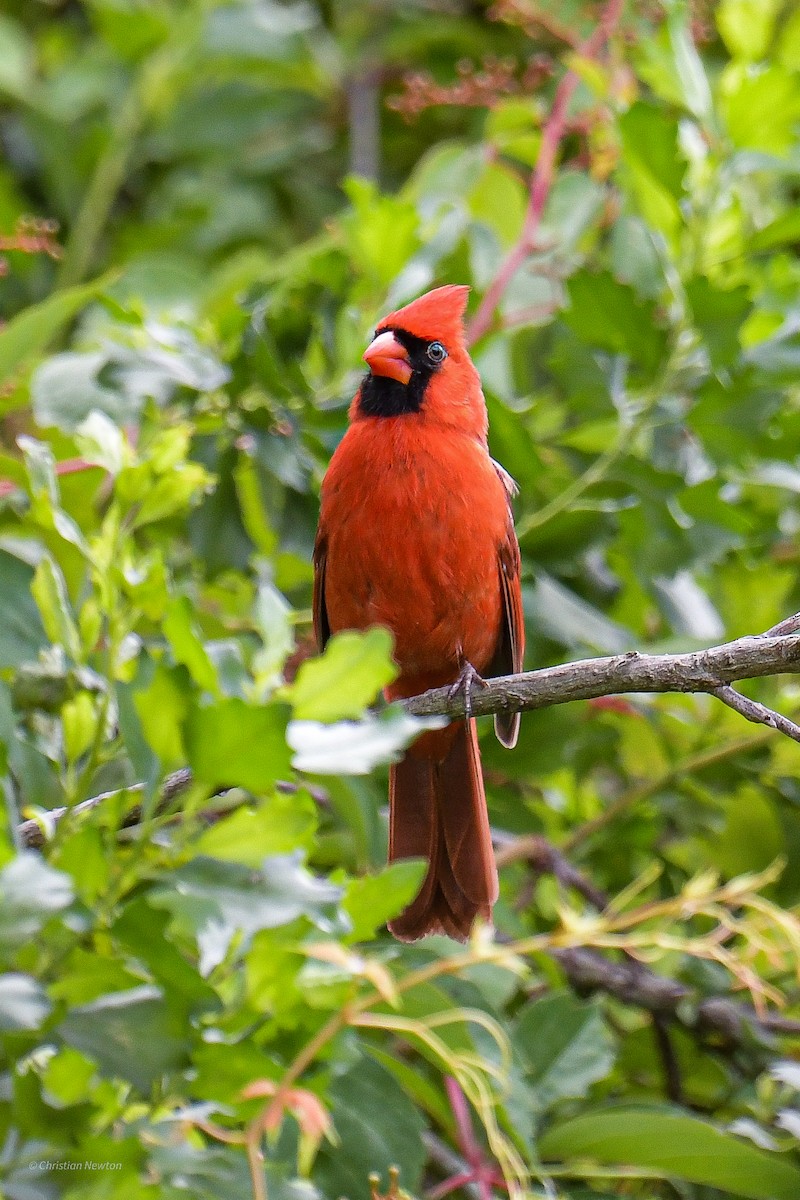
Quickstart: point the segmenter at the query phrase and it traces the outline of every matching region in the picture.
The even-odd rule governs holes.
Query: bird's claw
[[[472,688],[476,683],[482,688],[489,687],[487,681],[483,679],[470,662],[464,662],[457,678],[448,691],[448,699],[453,700],[459,692],[463,692],[464,700],[465,716],[467,720],[472,718]]]

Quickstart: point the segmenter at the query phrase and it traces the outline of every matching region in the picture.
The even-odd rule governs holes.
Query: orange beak
[[[371,373],[375,376],[385,376],[407,385],[412,375],[412,369],[407,351],[390,330],[380,334],[372,341],[363,355],[363,359],[368,365]]]

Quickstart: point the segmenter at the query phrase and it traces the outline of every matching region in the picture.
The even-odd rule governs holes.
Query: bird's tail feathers
[[[443,933],[462,942],[467,938],[477,915],[488,921],[499,890],[486,805],[475,722],[469,721],[448,729],[447,748],[441,759],[418,756],[412,749],[390,772],[390,861],[412,857],[426,858],[430,866],[417,897],[388,926],[398,939],[410,942],[431,933]]]

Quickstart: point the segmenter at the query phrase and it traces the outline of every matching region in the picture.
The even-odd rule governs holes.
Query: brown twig
[[[537,874],[547,873],[552,875],[564,886],[574,890],[601,912],[609,902],[607,895],[579,870],[569,862],[562,852],[545,838],[539,835],[516,837],[502,833],[493,833],[493,840],[498,848],[496,852],[496,861],[499,868],[520,860],[525,860]]]
[[[144,790],[144,784],[136,783],[123,788],[98,794],[70,808],[60,807],[50,810],[38,819],[32,818],[21,823],[17,828],[17,836],[20,846],[31,849],[41,849],[48,841],[47,828],[56,826],[68,813],[75,814],[85,813],[114,798],[124,795],[137,795]],[[194,781],[193,772],[188,768],[180,768],[166,777],[161,788],[154,815],[160,816],[167,812],[176,798],[188,790]],[[283,794],[292,794],[300,790],[307,791],[318,806],[325,809],[330,803],[328,792],[324,788],[306,783],[278,780],[275,784],[276,790]],[[217,808],[199,813],[199,819],[212,823],[227,815],[235,808],[250,801],[250,794],[241,790],[241,799],[225,808]],[[142,822],[142,806],[136,802],[127,811],[121,824],[121,829],[131,829]],[[232,791],[225,786],[215,790],[215,795],[219,797]]]
[[[728,684],[713,691],[713,695],[729,707],[750,721],[757,724],[763,724],[780,732],[800,743],[800,726],[787,718],[763,705],[744,696]]]
[[[511,280],[535,247],[543,212],[554,181],[558,150],[568,129],[568,108],[579,82],[579,76],[569,69],[559,82],[550,112],[543,126],[540,150],[531,179],[528,204],[520,236],[501,264],[494,278],[487,289],[470,324],[468,339],[471,345],[487,332],[493,321],[495,311]],[[609,0],[595,31],[581,46],[578,52],[582,58],[594,58],[601,52],[620,20],[624,6],[624,0]]]
[[[664,1077],[664,1088],[667,1098],[674,1103],[683,1105],[683,1090],[679,1064],[670,1033],[669,1023],[663,1014],[654,1014],[652,1018],[652,1027],[657,1050],[661,1061]]]

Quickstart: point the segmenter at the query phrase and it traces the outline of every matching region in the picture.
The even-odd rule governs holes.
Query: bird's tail
[[[471,720],[423,736],[424,757],[419,742],[391,769],[389,861],[413,857],[427,858],[430,866],[418,895],[402,913],[388,927],[399,940],[412,941],[432,933],[442,933],[461,941],[466,940],[477,914],[488,921],[499,890],[486,805],[475,721]]]

